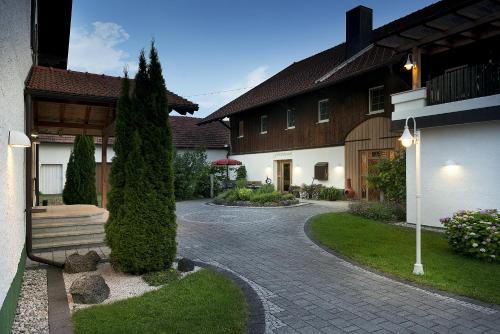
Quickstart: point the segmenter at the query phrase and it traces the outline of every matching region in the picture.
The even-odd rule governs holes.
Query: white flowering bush
[[[457,252],[479,258],[494,260],[499,260],[500,252],[500,215],[496,209],[490,209],[486,210],[471,210],[467,211],[463,210],[457,212],[451,217],[439,219],[446,229],[446,236],[451,247]]]

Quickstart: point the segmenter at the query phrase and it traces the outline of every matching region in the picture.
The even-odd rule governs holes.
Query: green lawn
[[[142,296],[121,301],[106,305],[100,305],[78,311],[72,316],[76,334],[91,333],[174,333],[178,334],[215,333],[241,333],[245,331],[247,312],[243,294],[231,280],[210,270],[202,270],[181,280],[176,281],[156,291],[150,292]]]
[[[63,205],[62,194],[40,194],[40,205],[42,205],[43,201],[44,200],[48,200],[48,205]],[[101,194],[97,194],[98,205],[100,208],[101,204]]]
[[[436,232],[422,231],[422,260],[425,272],[425,276],[416,276],[412,274],[413,266],[415,259],[415,229],[408,228],[382,223],[345,213],[331,213],[314,217],[310,226],[313,237],[324,245],[360,263],[377,269],[383,272],[435,288],[478,299],[487,302],[500,304],[500,264],[487,262],[455,254],[448,245],[444,235]]]

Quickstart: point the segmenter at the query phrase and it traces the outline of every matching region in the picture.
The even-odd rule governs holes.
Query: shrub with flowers
[[[457,212],[451,217],[439,219],[446,229],[446,233],[449,244],[456,252],[480,258],[494,260],[498,260],[500,255],[500,215],[496,209],[489,209],[487,210],[471,210],[467,211],[463,210]]]

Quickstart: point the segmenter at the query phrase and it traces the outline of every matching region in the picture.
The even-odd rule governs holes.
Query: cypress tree
[[[92,137],[84,135],[78,135],[75,139],[74,144],[67,167],[66,174],[66,180],[63,192],[63,202],[68,205],[75,204],[88,204],[97,205],[96,182],[95,172],[96,168],[95,157],[95,145]]]
[[[152,43],[150,55],[150,65],[146,63],[144,52],[140,54],[138,71],[135,77],[135,85],[131,100],[125,94],[125,83],[117,112],[116,139],[118,151],[114,152],[117,166],[113,160],[112,181],[122,187],[110,195],[110,221],[106,230],[108,243],[111,249],[111,262],[117,269],[131,273],[140,273],[160,270],[170,267],[175,257],[176,245],[175,199],[174,198],[172,161],[173,155],[171,131],[168,119],[168,107],[165,84],[156,50]]]

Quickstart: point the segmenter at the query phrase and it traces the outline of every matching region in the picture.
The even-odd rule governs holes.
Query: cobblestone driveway
[[[365,332],[388,333],[500,333],[500,311],[432,293],[382,277],[352,265],[324,251],[309,240],[303,230],[304,222],[310,217],[323,212],[345,210],[345,204],[324,207],[315,205],[292,208],[272,208],[264,209],[210,207],[199,200],[177,203],[178,226],[179,255],[211,263],[232,271],[245,280],[255,289],[263,302],[266,313],[266,328],[268,333],[340,333],[344,332],[359,333]]]

